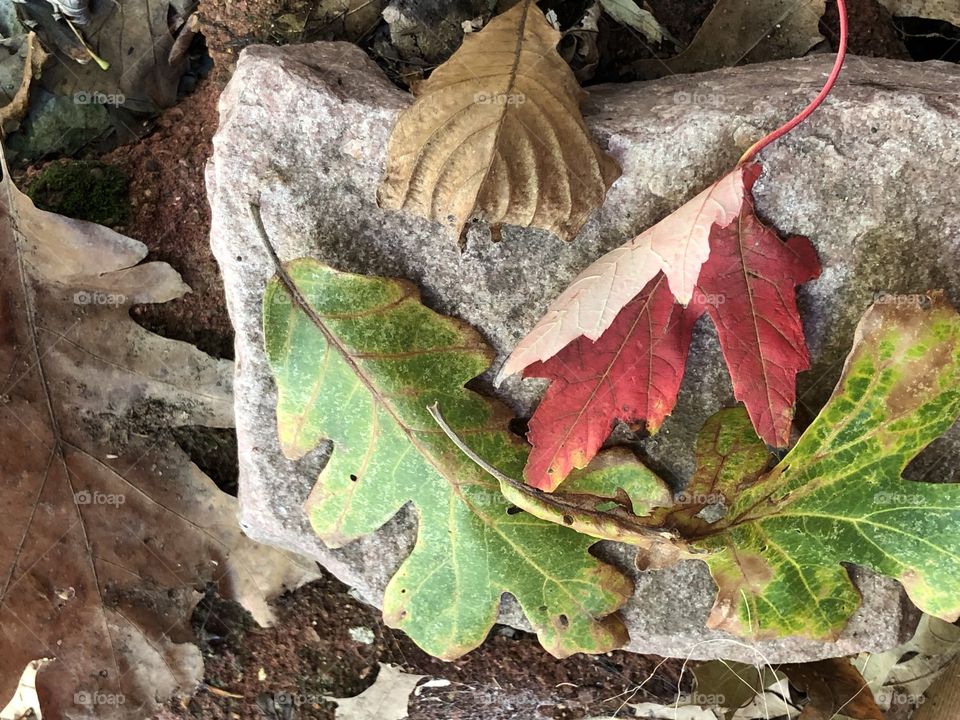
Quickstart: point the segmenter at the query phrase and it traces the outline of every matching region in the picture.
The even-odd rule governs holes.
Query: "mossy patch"
[[[127,222],[130,210],[127,189],[128,181],[126,175],[117,167],[93,161],[68,161],[50,164],[32,180],[26,191],[37,207],[73,218],[91,221],[109,227],[122,226]]]

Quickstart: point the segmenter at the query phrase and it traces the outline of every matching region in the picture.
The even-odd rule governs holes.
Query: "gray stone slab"
[[[485,227],[471,229],[464,253],[438,227],[420,218],[377,208],[375,194],[384,169],[387,138],[398,111],[410,102],[357,47],[338,42],[300,46],[247,48],[220,102],[221,124],[206,177],[213,218],[211,243],[223,270],[229,309],[237,331],[236,395],[240,458],[241,523],[251,537],[315,558],[374,605],[415,538],[415,515],[405,510],[375,534],[336,551],[326,549],[311,531],[301,507],[325,458],[322,450],[296,463],[282,458],[274,425],[275,389],[263,354],[260,318],[262,289],[273,270],[249,218],[247,204],[258,201],[272,240],[284,260],[308,255],[347,271],[408,278],[421,286],[427,305],[477,326],[499,354],[495,369],[566,284],[593,259],[659,220],[732,166],[745,146],[799,110],[820,86],[833,59],[825,56],[664,79],[648,83],[592,88],[584,113],[594,135],[620,162],[625,172],[576,240],[566,244],[541,231],[505,227],[501,243],[492,243]],[[945,288],[955,304],[960,300],[960,72],[947,63],[907,63],[851,57],[835,92],[813,119],[763,154],[766,171],[756,188],[758,209],[783,232],[809,235],[820,253],[825,272],[801,290],[801,306],[815,367],[800,377],[800,413],[812,416],[830,393],[851,343],[855,322],[878,294]],[[894,581],[857,572],[865,603],[835,643],[789,638],[751,644],[703,627],[715,590],[705,565],[696,560],[650,574],[633,571],[630,548],[604,543],[598,552],[632,574],[638,590],[624,610],[634,651],[686,657],[793,662],[891,647],[910,635],[917,616]],[[712,327],[700,322],[677,409],[658,435],[640,444],[656,467],[677,484],[690,476],[694,435],[708,416],[734,399]],[[957,426],[911,467],[912,476],[936,480],[956,479],[960,437]],[[496,392],[520,414],[529,413],[543,385],[513,378]],[[517,606],[506,597],[501,621],[524,628]]]

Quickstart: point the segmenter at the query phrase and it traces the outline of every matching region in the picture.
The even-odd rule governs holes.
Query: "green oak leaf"
[[[840,381],[828,403],[781,463],[731,500],[729,513],[711,529],[703,544],[720,551],[706,559],[720,590],[708,623],[746,636],[798,635],[835,637],[862,601],[841,563],[853,563],[901,581],[913,603],[924,612],[953,622],[960,612],[960,485],[906,481],[901,475],[908,462],[949,427],[960,414],[960,317],[938,293],[925,303],[906,297],[900,302],[878,302],[862,317]]]
[[[613,613],[632,595],[632,582],[618,570],[594,558],[588,551],[595,539],[518,511],[504,498],[495,480],[461,454],[431,418],[427,407],[439,402],[451,426],[493,464],[520,475],[528,448],[508,431],[509,414],[504,406],[464,388],[464,383],[487,370],[493,355],[474,329],[423,307],[415,287],[403,281],[341,273],[308,258],[289,262],[268,285],[264,297],[265,347],[278,389],[277,418],[282,449],[289,458],[298,458],[329,440],[334,450],[306,504],[313,527],[327,545],[336,548],[379,528],[410,501],[415,506],[419,522],[416,545],[388,584],[382,605],[386,624],[403,630],[430,654],[450,660],[480,645],[496,620],[502,594],[511,593],[519,602],[544,647],[559,658],[579,651],[599,653],[621,646],[628,638],[621,619]]]
[[[674,532],[653,527],[646,521],[656,509],[671,506],[672,496],[666,484],[625,448],[615,447],[600,452],[583,470],[574,470],[560,488],[549,492],[531,486],[506,474],[483,458],[449,426],[436,404],[428,410],[449,439],[464,455],[499,482],[501,492],[515,507],[543,520],[561,525],[591,537],[634,545],[644,553],[645,568],[663,567],[703,554],[693,549]]]

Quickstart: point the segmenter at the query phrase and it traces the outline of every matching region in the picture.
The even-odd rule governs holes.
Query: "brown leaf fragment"
[[[807,694],[808,700],[798,720],[831,720],[839,715],[859,720],[884,720],[883,713],[876,703],[872,692],[860,673],[850,662],[849,658],[833,658],[810,663],[781,665],[780,670],[786,674],[791,684]]]

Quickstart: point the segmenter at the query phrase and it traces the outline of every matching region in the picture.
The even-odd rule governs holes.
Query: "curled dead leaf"
[[[684,51],[672,58],[641,60],[634,65],[641,78],[650,79],[675,74],[692,73],[739,64],[764,62],[802,56],[823,39],[819,31],[819,23],[825,8],[825,0],[800,0],[788,3],[778,0],[719,0],[688,47]]]

